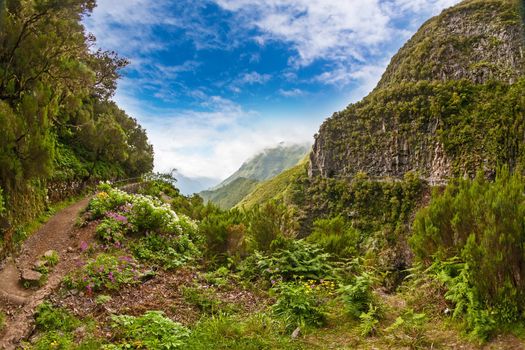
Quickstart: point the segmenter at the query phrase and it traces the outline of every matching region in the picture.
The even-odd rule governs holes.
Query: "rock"
[[[43,260],[38,260],[36,263],[35,261],[34,268],[38,270],[39,269],[46,266],[47,265],[47,261]]]
[[[361,172],[380,180],[402,179],[406,173],[413,172],[433,186],[445,184],[450,177],[475,176],[478,170],[483,170],[487,176],[507,162],[510,168],[518,168],[524,153],[521,149],[507,148],[511,145],[522,145],[523,133],[509,133],[503,142],[489,136],[492,132],[490,126],[481,126],[476,122],[469,126],[475,129],[472,134],[487,135],[465,139],[473,145],[466,149],[464,140],[459,147],[450,147],[462,139],[450,130],[467,130],[465,125],[452,116],[471,115],[474,110],[486,109],[485,104],[490,101],[497,111],[497,104],[487,95],[474,95],[461,84],[482,84],[492,80],[502,85],[512,84],[525,75],[525,43],[523,39],[524,28],[518,3],[509,1],[464,1],[425,23],[392,59],[377,87],[364,99],[335,114],[324,122],[315,138],[315,143],[311,152],[308,172],[310,177],[351,179]],[[448,104],[434,99],[445,94],[469,95],[468,102],[452,112],[446,111]],[[510,125],[520,122],[520,114],[505,116],[500,122],[495,119],[491,123]],[[498,118],[499,111],[494,113],[494,118]]]
[[[292,333],[291,338],[294,339],[298,338],[300,334],[300,327],[297,327]]]
[[[42,274],[36,271],[28,269],[27,269],[22,272],[21,278],[24,285],[28,285],[31,287],[39,286],[40,282],[42,278]]]
[[[67,252],[73,252],[74,250],[74,248],[72,247],[68,247],[67,250]]]
[[[52,257],[57,254],[57,252],[53,250],[49,250],[44,253],[44,257],[48,258]]]

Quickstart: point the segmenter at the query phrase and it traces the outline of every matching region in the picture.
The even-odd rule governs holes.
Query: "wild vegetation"
[[[311,159],[272,177],[264,161],[265,181],[240,176],[226,183],[223,208],[196,196],[182,196],[170,176],[149,175],[127,190],[101,181],[77,223],[88,238],[69,250],[69,271],[34,314],[35,331],[20,346],[25,349],[346,349],[521,348],[525,347],[525,192],[523,139],[524,85],[519,61],[510,75],[500,70],[503,60],[486,69],[477,56],[460,79],[451,79],[447,66],[428,62],[437,46],[456,54],[471,41],[424,41],[425,35],[442,29],[434,23],[455,24],[462,15],[469,34],[479,16],[495,15],[494,28],[513,34],[523,28],[515,0],[468,0],[427,24],[394,60],[378,89],[363,100],[336,114],[322,126]],[[142,175],[152,169],[152,150],[141,127],[110,101],[120,69],[127,63],[112,52],[90,51],[94,39],[85,35],[79,20],[90,13],[96,3],[87,0],[35,1],[8,0],[0,4],[0,123],[6,126],[0,130],[0,216],[12,226],[2,225],[2,246],[21,240],[19,225],[42,212],[58,188],[66,194],[96,180]],[[59,267],[63,252],[50,251],[36,268],[45,277]],[[474,42],[507,48],[489,35],[474,36]],[[0,312],[0,336],[11,316]],[[240,200],[246,187],[254,190],[232,209],[225,209]],[[252,175],[258,171],[247,164],[243,169]],[[327,158],[318,156],[328,149]]]
[[[96,38],[86,34],[79,20],[84,16],[88,16],[96,2],[89,0],[45,1],[30,1],[8,0],[0,3],[0,125],[0,213],[2,220],[0,242],[0,256],[5,256],[4,248],[12,243],[19,225],[37,217],[52,201],[63,200],[80,191],[87,185],[99,180],[132,177],[152,170],[153,151],[141,126],[109,100],[115,90],[120,70],[126,66],[128,60],[118,57],[115,52],[92,51]]]

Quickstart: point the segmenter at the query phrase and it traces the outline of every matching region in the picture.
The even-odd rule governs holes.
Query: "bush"
[[[330,255],[325,253],[317,246],[302,240],[295,240],[282,240],[274,242],[275,251],[271,256],[265,256],[257,252],[245,260],[241,266],[241,275],[246,278],[251,280],[261,278],[273,284],[279,281],[315,280],[328,279],[332,277],[333,270],[329,260]]]
[[[358,319],[362,313],[368,313],[376,302],[376,299],[372,291],[373,279],[368,273],[364,273],[359,276],[356,276],[352,284],[348,285],[342,286],[339,291],[345,307],[348,314],[355,319]]]
[[[176,234],[181,233],[182,229],[178,224],[179,219],[176,213],[172,210],[168,204],[162,204],[160,201],[148,196],[134,195],[131,201],[131,208],[129,220],[132,226],[132,230],[135,232],[152,232],[170,234]]]
[[[113,211],[122,206],[130,202],[132,196],[118,189],[111,188],[109,185],[105,184],[101,187],[98,187],[104,189],[96,194],[95,197],[90,200],[87,210],[91,212],[93,218],[96,219],[101,218],[109,211]]]
[[[46,302],[41,304],[37,307],[36,314],[36,318],[35,322],[38,329],[42,331],[56,331],[71,332],[81,325],[80,321],[68,312],[62,309],[54,307],[52,304]]]
[[[131,249],[135,257],[140,260],[152,264],[156,264],[166,269],[173,269],[181,266],[193,260],[201,254],[198,249],[188,236],[183,234],[179,236],[171,237],[162,236],[158,234],[149,234],[144,237],[140,238],[137,242],[131,245]]]
[[[94,259],[89,260],[83,268],[76,271],[66,278],[66,283],[69,287],[79,289],[85,289],[88,294],[106,289],[109,290],[115,290],[126,284],[138,284],[142,275],[140,271],[140,265],[135,262],[130,256],[117,256],[101,253]]]
[[[457,180],[448,185],[443,194],[434,196],[428,207],[418,212],[414,225],[414,233],[410,242],[418,258],[429,265],[433,260],[443,262],[453,257],[458,257],[461,265],[456,274],[451,274],[448,283],[450,300],[456,303],[456,317],[461,313],[465,314],[471,331],[480,327],[473,326],[472,320],[478,319],[485,330],[490,323],[488,315],[502,325],[517,321],[525,311],[525,264],[522,259],[525,254],[525,236],[522,231],[525,226],[525,182],[522,176],[518,174],[511,175],[507,169],[501,169],[493,183],[488,182],[481,174],[474,180]],[[486,335],[486,330],[479,332],[483,339]]]
[[[199,230],[205,240],[206,254],[207,258],[218,260],[220,263],[226,261],[227,257],[243,251],[245,243],[245,228],[244,223],[247,217],[239,210],[233,209],[229,211],[219,211],[212,213],[203,219],[199,225]]]
[[[175,322],[164,316],[163,312],[155,311],[149,311],[140,317],[136,317],[124,315],[112,317],[112,327],[114,335],[116,339],[117,345],[111,345],[106,347],[106,349],[140,349],[163,350],[183,349],[186,341],[190,334],[189,330],[180,324]]]
[[[255,206],[247,213],[248,219],[248,229],[250,236],[253,241],[255,249],[264,252],[270,251],[272,242],[281,237],[290,238],[294,238],[296,234],[297,224],[294,220],[293,214],[287,206],[271,201],[261,206]]]
[[[393,343],[397,346],[405,346],[411,349],[429,349],[430,343],[426,335],[425,325],[428,320],[425,314],[419,313],[419,314],[410,309],[405,311],[403,315],[399,316],[392,325],[385,330],[393,340]]]
[[[314,227],[312,233],[308,238],[309,241],[317,244],[327,252],[339,258],[349,258],[357,254],[360,235],[358,231],[352,228],[350,223],[340,216],[329,219],[319,219],[314,222]]]
[[[120,217],[117,217],[115,213],[113,216],[109,217],[103,219],[96,229],[96,234],[99,239],[106,243],[120,243],[123,241],[126,228],[127,219],[124,223],[124,219],[120,219]]]
[[[308,283],[279,283],[272,289],[277,295],[277,301],[272,307],[274,314],[283,319],[287,325],[288,329],[292,330],[297,327],[311,326],[316,327],[322,326],[325,322],[325,318],[324,301],[317,292],[315,286]]]
[[[378,307],[370,304],[367,313],[363,312],[359,317],[360,321],[359,329],[360,329],[361,336],[365,337],[376,334],[380,316],[380,311]]]

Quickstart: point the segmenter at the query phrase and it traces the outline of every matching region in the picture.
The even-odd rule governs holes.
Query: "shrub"
[[[173,269],[182,266],[198,257],[200,253],[198,249],[188,236],[184,234],[172,237],[163,236],[153,233],[141,238],[135,243],[130,246],[134,256],[138,259],[152,264],[156,264],[166,269]]]
[[[181,233],[182,229],[178,224],[179,219],[176,213],[172,210],[168,204],[162,204],[160,201],[148,196],[134,195],[131,201],[131,208],[129,220],[132,226],[132,230],[135,232],[153,232],[171,234],[176,234]]]
[[[96,234],[98,238],[104,242],[109,243],[120,243],[123,241],[126,228],[126,224],[124,223],[123,219],[119,220],[113,217],[108,217],[103,219],[96,229]]]
[[[182,292],[183,296],[186,302],[198,308],[202,312],[208,314],[214,314],[220,311],[226,306],[217,298],[215,294],[213,289],[209,288],[191,287],[183,287]]]
[[[239,252],[236,248],[243,249],[245,235],[245,231],[244,223],[246,219],[245,215],[239,210],[233,209],[229,211],[220,211],[212,213],[203,219],[199,225],[199,232],[204,236],[206,251],[206,256],[211,259],[216,259],[223,263],[228,256]]]
[[[360,330],[361,336],[365,337],[376,334],[380,316],[380,311],[377,306],[370,304],[366,313],[364,312],[359,316],[360,322],[359,328]]]
[[[490,183],[480,174],[473,180],[457,180],[448,185],[443,194],[434,196],[428,207],[418,212],[414,225],[414,233],[410,242],[418,258],[428,265],[434,260],[441,262],[456,256],[462,265],[457,274],[451,274],[448,283],[450,300],[456,303],[456,317],[463,313],[471,330],[485,338],[492,318],[501,324],[516,322],[525,310],[525,264],[522,259],[525,254],[525,236],[522,231],[525,226],[525,181],[520,174],[511,175],[505,168],[498,172],[495,182]]]
[[[297,224],[294,220],[293,214],[287,206],[271,201],[261,206],[255,206],[247,213],[248,219],[248,229],[250,236],[253,241],[255,249],[263,252],[267,252],[271,250],[271,243],[280,237],[293,238],[296,236]]]
[[[362,275],[356,276],[352,284],[342,286],[339,291],[347,312],[353,319],[358,319],[362,313],[368,313],[373,305],[375,304],[376,300],[372,290],[373,280],[369,274],[363,273]]]
[[[81,325],[80,321],[68,312],[66,310],[54,307],[52,304],[46,302],[41,304],[37,308],[36,313],[36,317],[35,322],[38,329],[42,331],[54,331],[71,332]]]
[[[96,219],[101,218],[109,211],[118,210],[116,209],[122,206],[131,201],[131,195],[118,189],[111,188],[109,185],[105,184],[102,188],[104,189],[96,194],[90,201],[87,210],[91,212],[93,218]]]
[[[356,255],[360,238],[360,235],[358,231],[352,228],[350,223],[340,216],[329,219],[319,219],[314,222],[314,227],[312,233],[308,238],[309,241],[317,244],[329,253],[340,258],[349,258]]]
[[[325,322],[325,313],[323,299],[319,297],[315,287],[306,283],[297,283],[292,282],[288,283],[279,283],[272,289],[277,295],[277,301],[272,307],[274,314],[283,319],[287,325],[288,329],[292,330],[296,327],[301,327],[310,326],[317,327],[322,326]]]
[[[66,283],[70,288],[85,289],[89,295],[96,291],[100,291],[105,289],[110,290],[114,290],[125,284],[136,284],[140,282],[141,273],[140,266],[130,256],[118,256],[102,253],[95,258],[88,261],[84,267],[76,271],[68,277]]]
[[[140,317],[136,317],[124,315],[112,317],[112,328],[117,344],[108,346],[105,349],[140,349],[163,350],[183,349],[186,341],[190,334],[189,330],[180,324],[169,319],[162,312],[156,311],[149,311]]]
[[[425,314],[419,313],[415,313],[411,308],[410,310],[405,311],[403,315],[399,316],[392,325],[385,330],[394,341],[395,346],[403,345],[412,349],[428,349],[430,344],[426,334],[425,324],[426,324],[428,320]]]
[[[251,279],[262,278],[267,281],[274,283],[278,281],[293,281],[309,279],[317,281],[323,279],[331,278],[333,270],[329,260],[330,255],[325,253],[318,247],[303,240],[292,240],[294,239],[275,242],[274,246],[279,246],[271,256],[265,256],[257,252],[243,262],[241,266],[241,275],[246,278]]]

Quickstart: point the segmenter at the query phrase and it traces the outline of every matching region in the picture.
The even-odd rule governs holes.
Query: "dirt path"
[[[0,336],[0,349],[10,350],[15,348],[21,341],[31,333],[34,327],[32,320],[35,308],[51,293],[57,288],[65,275],[76,267],[80,252],[79,247],[81,242],[90,242],[93,238],[94,231],[92,225],[81,229],[74,226],[79,213],[87,206],[90,198],[86,198],[60,211],[26,241],[20,254],[17,259],[7,261],[4,267],[0,272],[0,309],[8,315],[5,329]],[[21,271],[33,268],[34,264],[49,250],[53,250],[59,253],[60,261],[50,273],[46,285],[36,290],[27,290],[22,287],[19,280]]]

